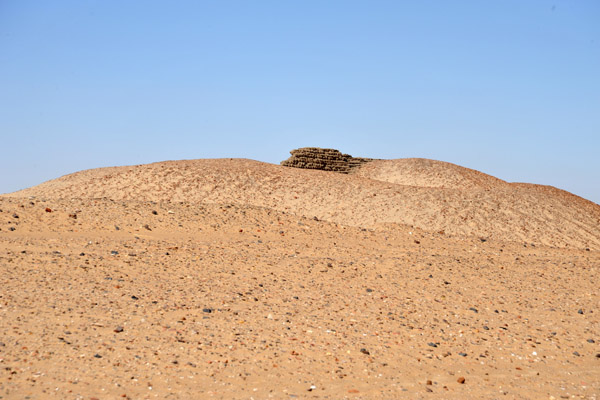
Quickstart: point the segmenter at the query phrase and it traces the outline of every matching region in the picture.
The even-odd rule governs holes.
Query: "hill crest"
[[[292,168],[245,159],[201,159],[202,160],[167,161],[144,165],[102,168],[76,172],[25,190],[5,195],[9,197],[72,198],[106,198],[122,201],[141,201],[203,203],[229,203],[262,207],[354,226],[371,226],[394,223],[414,226],[427,231],[531,243],[550,246],[600,249],[600,206],[559,189],[531,184],[509,183],[480,172],[444,162],[422,159],[377,160],[367,163],[350,174]]]

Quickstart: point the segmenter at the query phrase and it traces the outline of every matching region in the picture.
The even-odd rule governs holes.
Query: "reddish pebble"
[[[48,213],[52,212],[53,211],[49,208],[47,208],[44,210]]]
[[[463,384],[465,383],[465,378],[463,377],[459,377],[457,380],[458,383]]]

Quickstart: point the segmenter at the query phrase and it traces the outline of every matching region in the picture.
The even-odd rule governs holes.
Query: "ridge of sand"
[[[380,179],[288,168],[247,160],[195,160],[82,171],[0,198],[0,399],[163,399],[394,399],[597,398],[600,391],[600,326],[598,225],[594,223],[599,206],[553,187],[499,182],[482,174],[434,163],[439,172],[414,172],[412,186],[382,181],[397,179],[392,162],[383,163],[386,172],[367,171]],[[533,239],[565,245],[561,248],[532,245]],[[423,224],[427,231],[401,223],[406,220]],[[453,236],[431,228],[455,229]],[[492,236],[472,236],[490,229]],[[574,246],[590,245],[589,252]]]
[[[509,183],[478,171],[446,162],[420,158],[405,158],[407,159],[375,160],[365,164],[356,170],[355,174],[359,176],[391,183],[410,186],[467,190],[472,189],[494,189],[505,188]]]
[[[560,247],[600,249],[600,206],[559,189],[531,184],[512,184],[474,170],[439,161],[415,159],[374,161],[360,168],[355,174],[345,175],[321,171],[296,169],[245,159],[204,159],[200,160],[170,161],[144,165],[93,169],[74,173],[6,196],[12,197],[31,196],[42,198],[102,198],[161,202],[224,203],[258,206],[353,226],[371,226],[394,223],[414,226],[424,230],[452,235],[463,235]]]

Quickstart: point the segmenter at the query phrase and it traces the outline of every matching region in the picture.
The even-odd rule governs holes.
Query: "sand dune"
[[[226,159],[167,162],[78,172],[17,193],[0,196],[0,398],[11,399],[156,399],[362,399],[597,398],[600,391],[600,299],[598,205],[552,187],[508,183],[470,169],[428,160],[391,160],[374,162],[350,175],[288,168],[249,160]]]
[[[533,185],[508,183],[477,171],[438,161],[418,159],[384,160],[367,164],[351,175],[320,171],[295,169],[244,159],[212,159],[206,160],[172,161],[145,165],[88,170],[65,176],[10,195],[46,198],[102,198],[162,202],[227,203],[258,206],[353,226],[372,226],[383,223],[394,223],[410,225],[432,232],[443,232],[449,235],[465,235],[559,247],[600,249],[600,206],[558,189]]]
[[[396,184],[428,188],[440,188],[464,190],[499,189],[508,187],[507,182],[480,172],[450,163],[427,159],[411,158],[412,159],[379,160],[366,164],[356,171],[356,175],[368,178]]]

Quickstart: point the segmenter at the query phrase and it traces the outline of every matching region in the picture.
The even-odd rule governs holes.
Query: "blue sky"
[[[16,1],[4,0],[0,2],[0,139],[3,151],[0,160],[0,193],[15,191],[82,169],[180,159],[240,157],[275,163],[287,158],[290,149],[306,146],[332,147],[353,155],[380,158],[424,157],[451,162],[485,172],[506,180],[554,185],[600,204],[600,1],[551,1],[326,1]]]

